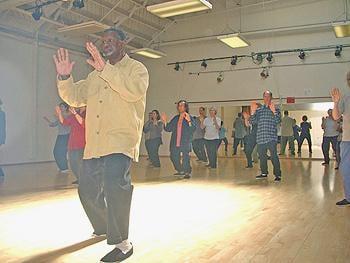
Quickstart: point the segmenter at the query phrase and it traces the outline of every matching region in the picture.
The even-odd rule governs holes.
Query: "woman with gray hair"
[[[209,111],[209,116],[205,118],[205,119],[201,125],[202,129],[205,129],[205,136],[204,134],[205,143],[209,161],[209,163],[207,166],[213,169],[217,169],[217,152],[219,141],[220,143],[219,137],[219,133],[221,125],[221,120],[220,118],[216,116],[217,112],[216,108],[212,107],[211,107]]]

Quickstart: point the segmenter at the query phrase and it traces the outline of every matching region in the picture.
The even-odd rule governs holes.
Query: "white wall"
[[[52,59],[55,49],[41,46],[37,48],[35,44],[23,39],[18,39],[0,35],[0,77],[1,81],[0,96],[3,102],[3,107],[7,116],[7,139],[6,144],[1,150],[1,156],[0,163],[18,163],[53,160],[52,151],[57,131],[55,129],[49,128],[42,118],[45,115],[52,117],[54,113],[54,107],[60,100],[57,94],[55,78],[55,71]],[[74,71],[75,78],[80,78],[86,75],[88,69],[83,56],[78,54],[72,54],[72,58],[78,63]]]

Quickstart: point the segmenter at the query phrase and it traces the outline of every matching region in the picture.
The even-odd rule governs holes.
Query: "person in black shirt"
[[[312,128],[311,122],[308,122],[308,118],[305,114],[302,118],[303,122],[301,122],[300,126],[301,132],[298,147],[298,152],[300,155],[302,145],[305,139],[307,140],[309,148],[309,152],[311,155],[312,151],[312,144],[311,135],[310,131]]]

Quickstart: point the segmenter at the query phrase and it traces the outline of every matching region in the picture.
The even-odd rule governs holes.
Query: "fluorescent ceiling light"
[[[132,50],[131,53],[140,55],[151,58],[160,58],[164,56],[166,56],[166,54],[160,51],[151,49],[149,48],[144,48],[140,49]]]
[[[235,34],[231,34],[219,36],[216,38],[231,47],[234,48],[246,47],[250,45],[250,43],[241,36],[241,35],[237,33]]]
[[[162,18],[163,18],[180,15],[189,13],[198,12],[200,11],[212,9],[212,4],[209,2],[205,0],[173,0],[175,1],[171,1],[153,5],[149,6],[147,6],[147,10],[153,14]]]
[[[344,21],[346,22],[334,23],[332,24],[334,32],[337,38],[350,37],[350,22],[348,21]]]

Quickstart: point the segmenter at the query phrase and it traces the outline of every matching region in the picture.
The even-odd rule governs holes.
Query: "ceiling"
[[[213,5],[213,10],[162,19],[150,13],[146,10],[145,6],[167,1],[163,0],[85,0],[85,7],[81,9],[74,8],[72,5],[73,0],[67,0],[67,2],[59,2],[48,5],[43,8],[44,14],[39,21],[34,21],[31,15],[33,11],[27,11],[28,8],[34,7],[36,1],[30,0],[0,0],[0,30],[18,29],[19,28],[29,34],[35,34],[36,32],[41,36],[50,36],[54,39],[62,39],[70,43],[74,42],[79,45],[88,38],[92,39],[98,39],[98,35],[92,34],[81,39],[77,35],[75,40],[72,37],[57,33],[57,28],[89,21],[98,21],[104,25],[111,26],[115,25],[123,29],[128,34],[128,48],[135,49],[155,45],[160,46],[160,41],[161,37],[180,21],[190,23],[193,18],[218,14],[228,14],[229,10],[246,9],[252,7],[277,6],[280,4],[292,3],[290,0],[209,0]],[[311,2],[316,0],[299,0],[296,2]],[[48,0],[40,0],[39,1],[45,2]]]

